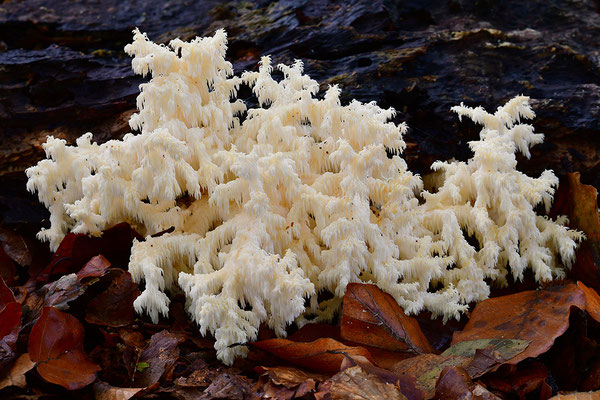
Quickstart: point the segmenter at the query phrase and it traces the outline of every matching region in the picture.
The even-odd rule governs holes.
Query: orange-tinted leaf
[[[39,373],[45,380],[62,386],[70,390],[79,389],[93,382],[96,378],[95,374],[99,369],[98,365],[91,361],[83,349],[84,330],[82,325],[76,318],[53,307],[44,307],[41,316],[32,328],[29,340],[29,353],[31,360],[37,363],[37,369]]]
[[[583,231],[586,235],[586,239],[582,242],[577,250],[575,263],[572,267],[569,275],[595,289],[600,291],[600,217],[598,213],[597,190],[592,186],[581,184],[579,172],[567,174],[567,182],[562,182],[557,194],[557,202],[550,215],[565,214],[569,217],[569,227]]]
[[[432,353],[433,349],[423,334],[417,322],[414,318],[406,316],[402,309],[390,295],[383,292],[376,286],[371,284],[350,283],[347,287],[344,298],[341,328],[341,335],[343,339],[370,346],[393,351],[411,352],[417,354]]]
[[[126,271],[121,271],[120,275],[113,280],[108,288],[89,302],[86,308],[86,314],[85,318],[86,322],[101,325],[116,327],[124,326],[133,322],[135,315],[133,304],[134,301],[140,294],[138,287],[132,280],[130,273]]]
[[[512,365],[530,357],[535,357],[546,352],[553,344],[555,339],[564,333],[569,325],[570,308],[574,306],[583,310],[587,309],[587,303],[584,291],[574,284],[562,287],[553,287],[536,291],[528,291],[506,296],[487,299],[476,306],[464,330],[454,334],[453,344],[471,340],[483,339],[508,338],[526,340],[532,342],[525,350],[508,361]]]
[[[97,255],[89,260],[80,271],[77,272],[77,277],[80,281],[86,278],[92,278],[99,277],[103,276],[111,265],[110,261],[109,261],[102,255]]]
[[[343,399],[370,399],[393,400],[402,400],[406,398],[395,385],[380,381],[377,377],[366,372],[359,365],[346,369],[340,372],[319,386],[319,390],[315,395],[316,400]]]
[[[293,364],[319,372],[326,373],[335,373],[339,370],[345,354],[352,356],[356,355],[361,356],[373,361],[372,357],[367,350],[361,347],[349,347],[333,339],[326,338],[322,338],[312,342],[294,342],[287,339],[271,339],[254,343],[253,346],[257,347]]]
[[[586,299],[586,306],[585,310],[597,321],[600,322],[600,297],[597,292],[593,289],[588,287],[584,284],[578,280],[577,284],[580,289],[584,292]]]

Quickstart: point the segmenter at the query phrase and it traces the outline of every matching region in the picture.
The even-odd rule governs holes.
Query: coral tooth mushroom
[[[126,220],[147,238],[133,245],[129,268],[135,281],[145,281],[145,289],[135,302],[136,311],[147,313],[153,321],[168,313],[169,298],[164,292],[178,284],[188,297],[187,310],[203,332],[215,335],[218,358],[228,363],[246,352],[245,343],[256,339],[259,324],[264,321],[281,337],[291,322],[304,323],[309,315],[319,320],[332,320],[349,282],[369,281],[391,294],[409,314],[426,309],[447,319],[465,311],[468,303],[485,299],[489,294],[488,280],[506,285],[508,273],[518,280],[529,267],[539,281],[560,277],[572,261],[580,233],[566,228],[564,217],[554,222],[534,212],[537,203],[549,205],[558,180],[550,170],[535,179],[516,171],[516,150],[529,157],[529,148],[544,138],[518,120],[535,116],[526,97],[516,97],[492,115],[480,108],[454,107],[454,111],[484,126],[479,140],[470,143],[475,156],[467,162],[437,162],[432,166],[442,174],[437,189],[431,193],[424,191],[420,177],[410,172],[400,155],[405,146],[402,137],[407,127],[390,122],[395,110],[353,101],[342,107],[337,86],[330,87],[321,99],[316,97],[320,85],[304,73],[301,61],[276,67],[284,74],[279,82],[272,77],[271,59],[263,56],[258,71],[234,76],[231,64],[224,59],[227,43],[225,31],[187,42],[175,39],[168,46],[156,45],[136,29],[133,42],[125,47],[135,72],[152,78],[141,86],[137,102],[139,112],[130,119],[131,128],[140,132],[101,144],[92,143],[90,132],[82,136],[73,147],[51,136],[44,145],[47,158],[27,170],[29,191],[35,191],[51,213],[51,226],[38,234],[55,249],[68,231],[98,235],[107,227]],[[258,100],[258,108],[248,109],[236,96],[240,84],[250,85]],[[331,292],[334,298],[318,303],[318,292]],[[153,238],[149,235],[172,227],[174,232]],[[470,235],[478,245],[469,244]]]

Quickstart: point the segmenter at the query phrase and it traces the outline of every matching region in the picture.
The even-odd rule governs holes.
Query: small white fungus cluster
[[[188,298],[187,309],[202,331],[214,334],[219,358],[227,363],[246,352],[245,343],[256,339],[260,322],[265,322],[280,335],[285,335],[285,327],[295,320],[301,323],[310,315],[319,320],[330,320],[339,306],[348,282],[371,281],[393,296],[410,314],[426,310],[446,318],[459,316],[469,302],[484,300],[489,294],[486,278],[504,284],[509,271],[518,280],[529,267],[540,281],[564,275],[561,265],[570,266],[580,234],[564,226],[565,220],[552,221],[535,213],[537,203],[549,205],[558,180],[550,170],[533,179],[515,170],[517,150],[529,156],[529,148],[544,138],[518,119],[534,117],[526,97],[516,97],[492,115],[480,108],[454,107],[455,112],[485,126],[478,141],[470,142],[475,156],[467,162],[436,162],[432,167],[441,172],[440,183],[433,194],[423,190],[422,179],[408,171],[405,161],[399,156],[405,145],[401,138],[407,127],[389,122],[395,111],[353,101],[345,107],[340,104],[338,87],[330,87],[321,99],[315,98],[319,85],[303,73],[302,62],[278,66],[284,78],[274,81],[269,57],[262,58],[259,70],[234,77],[231,64],[225,60],[226,34],[221,30],[211,37],[185,42],[173,39],[168,47],[155,44],[137,30],[133,42],[125,47],[136,73],[153,76],[142,88],[137,100],[139,112],[130,119],[131,127],[141,132],[98,145],[87,132],[72,146],[50,136],[44,146],[48,158],[27,170],[29,191],[36,191],[51,213],[51,226],[38,234],[55,249],[68,231],[97,235],[112,225],[126,220],[147,239],[134,243],[129,267],[135,281],[145,281],[145,289],[135,303],[138,312],[147,312],[154,322],[168,313],[169,298],[163,293],[178,283]],[[247,111],[243,102],[234,98],[241,83],[251,86],[260,106]],[[327,290],[334,298],[319,303],[316,296]],[[153,238],[149,235],[173,227],[174,232]]]

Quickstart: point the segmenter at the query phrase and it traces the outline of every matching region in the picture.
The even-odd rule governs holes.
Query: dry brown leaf
[[[0,390],[6,387],[12,386],[16,386],[22,388],[26,387],[26,380],[25,373],[26,373],[35,367],[35,363],[32,361],[27,353],[25,353],[18,358],[10,368],[7,373],[5,377],[0,381]]]
[[[143,351],[138,362],[138,366],[143,366],[141,371],[136,372],[135,377],[135,386],[144,387],[149,387],[159,382],[162,377],[169,380],[176,362],[179,357],[179,344],[182,339],[178,336],[174,335],[165,330],[157,333],[152,336],[148,345]]]
[[[392,400],[402,400],[406,398],[395,385],[382,382],[375,376],[367,373],[359,366],[355,366],[346,369],[340,372],[319,386],[319,390],[315,395],[316,400],[355,400],[373,399]]]
[[[558,394],[549,400],[600,400],[600,391],[595,391],[593,392],[578,392],[566,394]]]
[[[341,326],[341,335],[344,340],[349,340],[356,343],[392,351],[409,352],[416,354],[430,353],[434,351],[420,329],[418,322],[414,318],[406,316],[402,309],[390,295],[385,293],[374,284],[350,283],[347,287],[344,299]]]
[[[258,373],[269,378],[274,383],[278,385],[282,385],[288,388],[293,388],[310,379],[316,382],[326,381],[329,377],[327,375],[308,372],[292,367],[264,367],[260,366],[253,369]]]
[[[480,376],[494,369],[524,350],[529,343],[517,340],[494,339],[490,340],[480,340],[469,342],[463,342],[451,347],[440,355],[434,354],[424,354],[401,361],[393,367],[392,371],[398,374],[406,374],[416,377],[417,387],[425,392],[425,398],[432,398],[435,392],[435,384],[443,369],[447,367],[462,367],[469,373],[471,378]]]
[[[104,382],[98,381],[93,386],[94,395],[96,400],[128,400],[134,396],[144,388],[124,388],[112,386]]]
[[[481,385],[472,382],[471,378],[465,369],[461,367],[447,367],[442,370],[436,385],[435,400],[442,400],[466,399],[479,400],[500,400],[500,398],[489,391]]]
[[[522,292],[516,294],[488,299],[478,304],[475,308],[468,323],[463,331],[454,333],[452,345],[471,340],[501,338],[527,340],[531,342],[525,350],[508,361],[512,365],[530,357],[535,357],[546,352],[553,344],[555,339],[564,333],[569,325],[570,308],[574,306],[583,310],[588,309],[588,303],[584,291],[574,283],[561,287],[551,287],[543,290]]]

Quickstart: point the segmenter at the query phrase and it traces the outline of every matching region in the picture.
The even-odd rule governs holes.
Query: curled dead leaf
[[[362,356],[372,361],[373,360],[369,352],[365,349],[361,347],[351,347],[330,338],[322,338],[311,342],[294,342],[287,339],[271,339],[254,343],[252,345],[291,363],[315,371],[325,373],[335,373],[339,371],[345,355],[355,356],[354,355]]]

